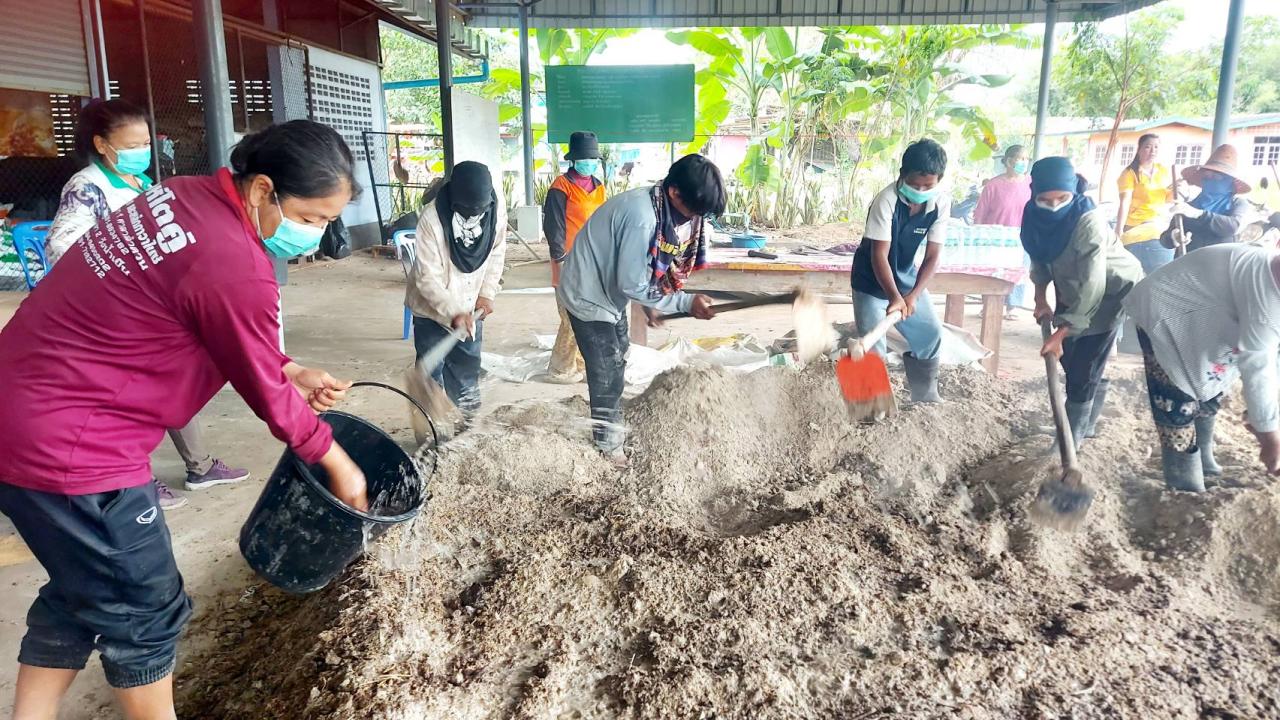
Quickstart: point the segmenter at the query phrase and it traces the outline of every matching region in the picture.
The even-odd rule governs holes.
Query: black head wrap
[[[485,165],[472,161],[463,161],[455,166],[448,180],[442,187],[435,200],[437,214],[450,250],[451,260],[458,269],[465,273],[474,272],[482,267],[488,258],[494,246],[496,235],[497,200],[489,170]],[[483,213],[482,230],[479,238],[468,241],[455,235],[453,224],[454,212],[469,216]]]

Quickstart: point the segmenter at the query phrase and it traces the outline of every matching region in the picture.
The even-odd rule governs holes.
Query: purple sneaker
[[[156,482],[160,508],[165,511],[177,509],[182,507],[188,504],[188,499],[173,492],[164,482]]]
[[[185,481],[187,490],[199,490],[221,485],[237,483],[250,478],[250,472],[245,469],[230,468],[219,459],[214,459],[212,465],[208,471],[202,474],[188,473]]]

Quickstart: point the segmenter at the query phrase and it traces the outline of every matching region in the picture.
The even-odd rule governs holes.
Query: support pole
[[[209,163],[211,169],[225,167],[228,163],[233,140],[233,127],[229,91],[230,84],[225,41],[223,15],[220,0],[194,0],[193,7],[195,32]]]
[[[520,66],[521,88],[522,126],[524,192],[526,206],[533,206],[535,199],[533,170],[534,166],[534,153],[531,111],[531,90],[529,52],[528,0],[520,0]]]
[[[157,184],[162,180],[160,164],[160,149],[156,126],[156,116],[146,20],[145,0],[137,0],[137,9],[140,44],[142,53],[143,69],[152,148],[152,177]]]
[[[274,45],[267,45],[268,71],[272,101],[272,123],[282,123],[294,118],[290,116],[291,109],[289,100],[285,90],[283,71],[283,55],[288,50]],[[281,28],[279,10],[275,0],[262,0],[263,24],[268,30],[279,32]],[[271,257],[277,283],[281,286],[287,285],[288,264],[284,259]],[[310,117],[309,108],[304,108],[306,117]]]
[[[1033,147],[1033,159],[1040,159],[1043,150],[1045,126],[1048,114],[1049,94],[1051,79],[1051,68],[1054,49],[1055,28],[1058,14],[1058,7],[1057,0],[1047,0],[1041,64],[1037,102],[1037,109]]]
[[[1228,19],[1221,63],[1219,83],[1213,129],[1211,151],[1221,145],[1227,142],[1233,98],[1236,72],[1244,13],[1245,0],[1231,0],[1228,15]]]
[[[452,88],[450,6],[449,0],[435,0],[435,22],[440,85],[439,89],[441,112],[441,127],[443,138],[444,163],[445,175],[450,174],[454,165],[454,147],[452,105]]]

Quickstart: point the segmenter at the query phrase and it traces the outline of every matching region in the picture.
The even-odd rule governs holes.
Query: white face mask
[[[1036,206],[1047,211],[1055,213],[1070,204],[1073,198],[1069,198],[1056,204],[1037,199],[1035,202]]]

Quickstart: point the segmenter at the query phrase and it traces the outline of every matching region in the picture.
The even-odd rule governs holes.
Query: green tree
[[[929,135],[945,141],[956,131],[968,144],[971,159],[989,157],[997,142],[993,124],[982,110],[954,101],[954,91],[964,85],[995,87],[1008,82],[1009,76],[976,74],[966,70],[963,61],[975,49],[1000,46],[1034,47],[1034,39],[1009,26],[890,27],[826,28],[806,34],[782,28],[713,29],[667,33],[670,40],[693,47],[709,59],[698,72],[700,135],[711,135],[724,119],[714,114],[710,124],[704,94],[718,99],[725,96],[751,126],[752,143],[736,177],[750,191],[740,195],[758,221],[782,225],[811,212],[812,190],[804,179],[809,155],[819,141],[830,143],[839,161],[838,169],[845,210],[852,207],[857,169],[863,160],[896,154],[907,140]],[[715,105],[727,113],[727,105]]]
[[[781,99],[785,80],[782,64],[795,57],[795,48],[786,28],[712,28],[666,33],[669,41],[695,48],[706,57],[705,65],[698,70],[695,79],[697,90],[695,137],[684,152],[692,152],[702,147],[728,117],[735,104],[749,122],[751,143],[745,159],[737,171],[737,178],[747,191],[747,207],[742,210],[762,220],[769,214],[765,206],[771,191],[777,195],[781,180],[778,159],[770,147],[781,147],[783,143],[776,126],[765,132],[762,126],[762,113],[769,98]]]
[[[1125,17],[1123,30],[1119,33],[1106,32],[1098,23],[1079,24],[1071,32],[1066,51],[1053,70],[1054,94],[1061,94],[1061,103],[1083,115],[1094,117],[1112,116],[1112,126],[1102,165],[1101,176],[1105,177],[1116,145],[1119,128],[1127,117],[1152,117],[1162,110],[1177,83],[1163,48],[1183,17],[1182,11],[1172,7],[1158,6]],[[1099,188],[1100,197],[1105,194],[1107,188]]]
[[[564,64],[571,65],[585,65],[594,56],[605,51],[611,39],[627,37],[636,33],[636,29],[586,29],[570,30],[559,28],[537,29],[533,31],[542,65]]]
[[[436,45],[384,25],[380,31],[383,64],[382,75],[384,82],[391,82],[439,78],[439,69]],[[395,124],[419,124],[427,126],[429,132],[440,133],[440,104],[438,87],[425,87],[395,90],[385,93],[388,121]],[[458,58],[455,54],[453,68],[455,77],[480,73],[480,62]]]
[[[384,82],[404,81],[438,77],[438,62],[435,46],[395,29],[383,25],[380,31],[383,67],[382,74]],[[420,124],[428,126],[431,132],[439,132],[439,92],[437,88],[414,88],[386,92],[386,107],[388,119],[390,123]]]
[[[1280,36],[1280,18],[1272,16],[1254,16],[1246,18],[1242,36],[1232,106],[1233,112],[1245,114],[1280,112],[1280,44],[1275,39]],[[1174,114],[1196,116],[1211,115],[1215,109],[1223,48],[1220,41],[1205,46],[1193,52],[1171,58],[1172,74],[1177,79],[1176,90],[1167,111]]]

